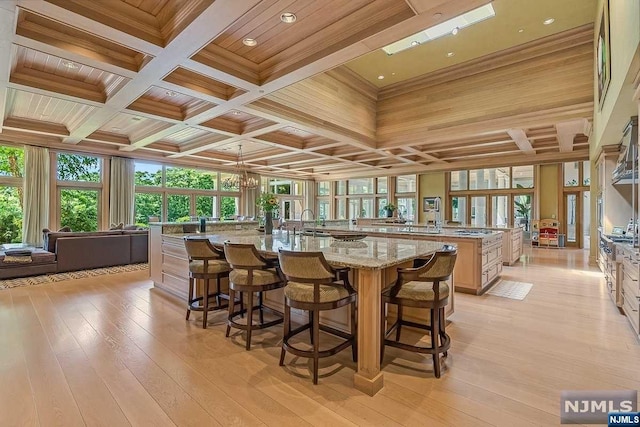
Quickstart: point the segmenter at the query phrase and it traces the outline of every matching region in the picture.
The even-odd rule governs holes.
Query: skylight
[[[495,11],[490,3],[470,11],[415,34],[406,38],[393,43],[382,48],[388,55],[391,55],[441,37],[450,34],[455,34],[461,29],[495,16]]]

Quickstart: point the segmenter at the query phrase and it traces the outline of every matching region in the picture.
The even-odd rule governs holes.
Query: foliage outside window
[[[209,218],[213,217],[217,217],[217,196],[196,196],[196,216]]]
[[[157,164],[153,164],[135,161],[135,186],[151,186],[158,187],[162,185],[162,165]]]
[[[99,194],[99,190],[69,189],[64,188],[60,190],[60,225],[70,227],[72,231],[98,231]]]
[[[166,167],[166,187],[171,188],[197,189],[210,190],[215,190],[217,185],[217,173],[195,169],[175,167]]]
[[[318,205],[318,218],[330,219],[331,218],[330,209],[330,201],[328,200],[319,200]]]
[[[57,178],[59,182],[59,195],[58,204],[60,216],[60,226],[70,228],[74,231],[95,231],[99,230],[100,214],[100,198],[102,178],[101,174],[102,162],[101,158],[74,154],[58,153],[56,158],[57,162]]]
[[[135,222],[137,225],[144,226],[148,225],[149,221],[149,217],[156,217],[160,219],[162,218],[162,193],[151,193],[135,192]]]
[[[24,174],[24,150],[20,148],[0,146],[0,244],[5,243],[16,243],[22,241],[23,198],[23,192],[21,180]]]
[[[184,222],[190,220],[190,196],[181,194],[170,194],[167,198],[167,220],[170,222]]]
[[[57,179],[61,181],[86,182],[101,182],[101,158],[72,154],[58,153],[57,158]]]
[[[241,189],[237,186],[232,186],[228,184],[234,178],[234,174],[230,173],[229,173],[224,172],[220,173],[220,180],[221,184],[220,187],[221,191],[230,192],[237,192]]]
[[[346,181],[338,181],[336,185],[336,194],[340,196],[341,195],[346,195],[346,190],[347,188]]]
[[[416,175],[403,175],[396,177],[396,193],[416,193]]]
[[[221,198],[221,218],[226,219],[233,217],[239,213],[239,197],[223,196]]]

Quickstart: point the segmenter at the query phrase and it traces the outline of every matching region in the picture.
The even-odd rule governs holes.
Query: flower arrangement
[[[274,212],[279,210],[279,202],[275,194],[271,193],[261,193],[259,197],[258,197],[255,204],[265,212]]]

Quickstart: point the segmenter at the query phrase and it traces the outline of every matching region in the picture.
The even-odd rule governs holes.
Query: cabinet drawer
[[[171,255],[177,257],[182,258],[186,260],[187,258],[187,254],[184,245],[178,245],[171,243],[163,242],[162,249],[163,253]]]
[[[625,313],[637,334],[640,333],[640,314],[639,309],[638,300],[634,298],[633,300],[629,299],[625,296],[623,304],[623,309]]]
[[[637,281],[630,278],[625,273],[622,283],[622,291],[625,295],[629,297],[629,298],[634,297],[634,298],[640,296],[640,282]]]

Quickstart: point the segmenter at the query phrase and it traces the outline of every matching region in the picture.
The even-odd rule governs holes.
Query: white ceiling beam
[[[526,154],[535,154],[535,151],[532,146],[531,143],[527,137],[526,132],[522,129],[510,129],[506,131],[521,151]]]
[[[580,119],[572,120],[561,122],[556,124],[557,137],[559,145],[560,152],[569,152],[573,150],[573,144],[575,136],[579,134],[584,134],[589,137],[590,129],[590,125],[588,120],[584,118]]]
[[[0,9],[0,131],[6,116],[7,95],[9,91],[7,85],[9,81],[12,62],[11,59],[13,50],[11,42],[15,31],[16,15],[16,9],[14,1],[1,2]]]

